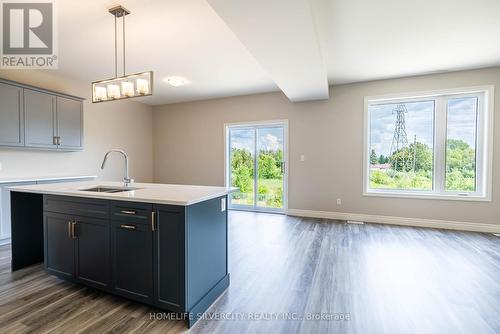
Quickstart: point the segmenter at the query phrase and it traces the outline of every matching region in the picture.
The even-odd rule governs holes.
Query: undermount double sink
[[[140,189],[139,188],[125,187],[119,187],[101,186],[91,187],[93,188],[83,189],[79,190],[82,191],[94,192],[107,193],[113,193],[126,192],[136,190]]]

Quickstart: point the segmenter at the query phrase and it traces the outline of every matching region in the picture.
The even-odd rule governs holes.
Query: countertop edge
[[[53,191],[31,190],[19,188],[12,188],[14,189],[9,189],[10,191],[26,193],[31,193],[51,195],[62,196],[78,197],[83,198],[89,198],[109,200],[131,202],[136,202],[168,205],[187,206],[193,205],[199,203],[216,198],[228,195],[232,191],[224,191],[199,198],[195,200],[187,201],[183,201],[163,200],[147,198],[140,198],[115,197],[103,194],[95,195],[91,193],[84,193],[57,191]]]
[[[18,183],[31,182],[42,181],[71,180],[89,179],[92,178],[94,179],[98,177],[95,175],[82,175],[78,176],[73,176],[55,177],[57,176],[51,177],[42,177],[24,178],[0,179],[0,185],[3,184],[11,184]]]

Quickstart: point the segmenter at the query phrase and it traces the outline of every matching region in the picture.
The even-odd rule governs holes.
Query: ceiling
[[[155,91],[153,96],[139,99],[143,103],[153,105],[282,90],[292,102],[328,98],[328,84],[340,84],[429,73],[500,65],[500,18],[500,1],[494,0],[459,1],[455,0],[377,0],[231,0],[124,0],[119,2],[133,13],[127,17],[127,73],[153,70],[155,77]],[[113,18],[106,10],[117,3],[101,0],[65,0],[57,2],[59,14],[59,74],[89,83],[114,76]],[[161,80],[169,76],[180,76],[190,80],[189,84],[174,88]]]

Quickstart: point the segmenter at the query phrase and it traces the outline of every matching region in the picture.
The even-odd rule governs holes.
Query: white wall
[[[0,72],[0,77],[60,92],[83,97],[87,99],[84,103],[84,120],[85,124],[84,141],[84,150],[80,152],[51,152],[45,151],[0,149],[0,162],[2,166],[0,173],[0,179],[6,178],[40,176],[81,175],[98,175],[100,179],[113,180],[121,180],[123,176],[123,158],[119,156],[110,158],[109,163],[104,171],[99,170],[105,152],[111,148],[121,148],[128,152],[131,158],[130,165],[130,173],[136,180],[145,182],[152,181],[152,107],[129,100],[95,104],[91,103],[91,92],[90,83],[78,83],[69,79],[60,77],[56,71],[39,71],[5,70]]]
[[[486,69],[344,85],[332,86],[329,101],[290,103],[282,93],[261,94],[153,107],[154,157],[154,181],[164,183],[180,183],[214,185],[224,185],[224,146],[223,123],[260,120],[289,119],[289,208],[296,209],[342,212],[364,214],[496,224],[500,225],[500,202],[497,191],[500,186],[500,173],[495,172],[500,164],[500,137],[498,133],[500,126],[500,68]],[[494,157],[493,202],[474,202],[435,200],[362,197],[363,155],[363,96],[453,88],[489,84],[496,85]],[[336,198],[342,198],[343,202],[341,206],[336,205]],[[300,154],[305,154],[306,160],[300,163]]]

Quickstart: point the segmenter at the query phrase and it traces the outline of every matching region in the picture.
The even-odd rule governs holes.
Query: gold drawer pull
[[[152,211],[154,212],[151,212],[151,230],[154,232],[156,229],[156,221],[155,223],[156,212]]]
[[[136,228],[136,226],[134,225],[129,225],[123,224],[119,226],[124,229],[135,230]]]
[[[121,210],[121,213],[126,214],[135,215],[136,213],[136,211],[134,210]]]
[[[76,223],[77,225],[76,221],[68,221],[68,237],[72,239],[76,239],[76,231],[75,233]]]

